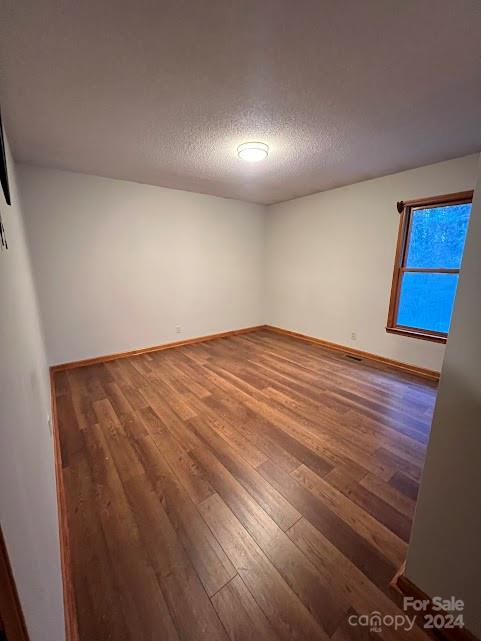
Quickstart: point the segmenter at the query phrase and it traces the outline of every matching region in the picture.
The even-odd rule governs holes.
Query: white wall
[[[262,270],[264,235],[264,207],[227,199],[68,172],[21,166],[19,172],[34,271],[46,337],[48,361],[53,364],[145,347],[181,339],[251,326],[263,323],[262,294]],[[176,325],[182,326],[182,333],[176,333]]]
[[[476,176],[477,154],[263,208],[238,201],[20,164],[19,171],[29,240],[50,364],[91,357],[259,324],[264,322],[424,367],[440,370],[445,345],[385,333],[399,218],[396,201],[473,188]]]
[[[396,205],[397,201],[473,189],[476,179],[478,155],[473,155],[285,202],[268,208],[266,232],[266,323],[402,361],[436,370],[440,370],[445,345],[385,333],[399,220]],[[357,333],[357,341],[351,339],[352,331]]]
[[[465,624],[477,637],[481,639],[481,618],[479,606],[481,591],[481,576],[479,558],[479,548],[481,540],[481,467],[480,463],[481,443],[481,301],[480,292],[481,270],[481,161],[478,179],[450,334],[443,365],[441,378],[407,560],[406,575],[430,596],[438,595],[444,598],[454,595],[465,601]]]
[[[50,412],[50,393],[48,372],[24,233],[21,207],[15,179],[15,168],[7,145],[7,157],[13,206],[7,207],[0,189],[0,207],[9,244],[9,251],[0,251],[0,520],[20,599],[31,641],[63,641],[64,628],[53,448],[47,417]]]

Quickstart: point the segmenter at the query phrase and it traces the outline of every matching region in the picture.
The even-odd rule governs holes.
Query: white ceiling
[[[10,140],[17,160],[100,175],[266,203],[271,203],[481,150],[481,0],[2,0],[0,27],[0,97]],[[266,162],[250,165],[236,158],[237,144],[252,139],[268,142],[272,152]]]

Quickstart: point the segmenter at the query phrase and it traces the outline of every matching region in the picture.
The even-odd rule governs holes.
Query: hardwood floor
[[[388,628],[376,633],[348,625],[348,616],[378,611],[384,614],[400,613],[388,583],[404,560],[436,392],[435,384],[376,365],[357,362],[327,349],[265,331],[258,332],[56,373],[55,384],[79,634],[80,641],[283,641],[383,639],[422,639],[425,634],[417,627],[409,633]]]

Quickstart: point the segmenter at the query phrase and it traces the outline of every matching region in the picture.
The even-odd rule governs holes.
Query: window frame
[[[400,219],[396,249],[386,332],[442,343],[446,343],[448,334],[432,330],[410,327],[397,324],[399,302],[401,290],[402,276],[404,272],[431,273],[450,273],[459,274],[460,269],[440,268],[409,268],[405,266],[410,240],[412,217],[412,211],[416,209],[472,203],[473,191],[469,190],[432,197],[406,201],[397,202],[397,209],[400,215]]]

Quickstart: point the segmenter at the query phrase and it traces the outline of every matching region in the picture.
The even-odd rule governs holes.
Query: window
[[[401,215],[387,327],[386,331],[445,343],[449,329],[470,214],[473,192],[463,192],[427,199],[398,203],[398,210]]]

